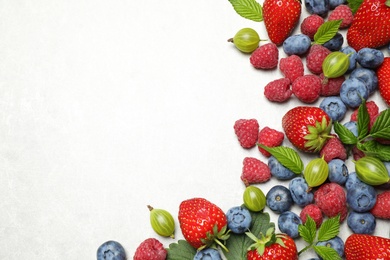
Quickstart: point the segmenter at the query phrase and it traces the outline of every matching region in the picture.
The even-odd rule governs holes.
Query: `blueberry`
[[[330,9],[330,5],[329,0],[305,0],[305,6],[307,11],[311,14],[316,14],[323,17],[326,17],[327,14]]]
[[[376,74],[374,70],[369,69],[365,68],[356,68],[356,69],[352,71],[349,77],[350,78],[356,78],[364,82],[370,94],[378,88],[378,79]]]
[[[325,97],[322,101],[319,106],[321,109],[325,111],[332,120],[333,121],[339,121],[343,119],[347,111],[347,107],[346,106],[343,102],[340,97],[335,96],[331,96],[329,97]]]
[[[268,165],[270,169],[270,171],[272,175],[273,176],[280,180],[291,180],[296,174],[287,168],[282,165],[274,156],[270,156],[268,160]]]
[[[384,189],[386,190],[390,189],[390,182],[387,182],[387,183],[380,185],[379,185],[376,187],[380,189]],[[385,161],[383,162],[387,170],[387,171],[390,178],[390,162]]]
[[[318,246],[325,246],[330,247],[336,250],[340,257],[343,257],[344,255],[344,243],[342,239],[338,236],[335,237],[329,240],[324,241],[320,241],[315,244]]]
[[[346,3],[346,0],[329,0],[330,9],[332,10],[334,9],[338,6]]]
[[[384,59],[384,54],[379,50],[372,48],[366,48],[359,49],[357,57],[357,62],[363,67],[371,69],[375,69],[381,65],[383,63]]]
[[[243,207],[239,206],[229,209],[226,214],[227,220],[227,225],[230,230],[234,233],[239,234],[241,234],[248,230],[251,224],[252,219],[249,210]]]
[[[275,212],[280,214],[286,211],[290,210],[293,204],[293,200],[290,193],[289,189],[282,185],[276,185],[269,190],[266,196],[266,202],[268,207]]]
[[[375,188],[367,184],[363,183],[358,183],[360,184],[356,184],[352,187],[347,190],[347,202],[350,208],[355,211],[358,212],[366,212],[370,210],[375,205],[376,201],[376,192]]]
[[[97,251],[97,260],[124,260],[126,259],[126,255],[125,250],[122,245],[118,242],[110,240],[100,245]]]
[[[344,42],[344,39],[342,34],[340,33],[336,33],[334,37],[322,45],[331,51],[339,51],[341,48]]]
[[[343,124],[343,126],[344,126],[348,129],[357,137],[358,135],[357,122],[355,121],[349,121]]]
[[[346,180],[345,186],[348,193],[348,190],[353,189],[356,185],[363,184],[364,184],[357,176],[356,172],[352,172],[348,174],[347,182]]]
[[[328,177],[330,182],[339,183],[337,184],[343,185],[345,184],[348,178],[348,169],[344,161],[340,159],[332,159],[332,160],[328,162],[329,173]]]
[[[355,233],[362,234],[373,234],[375,230],[376,224],[376,220],[374,216],[369,212],[362,213],[351,211],[348,216],[347,220],[347,224],[350,229]]]
[[[355,78],[348,78],[342,83],[340,91],[340,96],[343,102],[348,106],[354,108],[358,107],[362,102],[362,98],[366,100],[367,100],[369,93],[369,92],[365,84],[361,81]]]
[[[297,177],[293,179],[292,179],[289,184],[289,189],[293,200],[298,206],[303,207],[313,202],[314,196],[313,192],[311,192],[308,185],[306,181],[303,177]]]
[[[218,250],[211,248],[205,248],[197,252],[194,257],[193,260],[222,260],[221,256]]]
[[[348,73],[355,69],[356,68],[357,60],[357,54],[356,50],[349,46],[348,46],[340,48],[340,51],[346,54],[350,54],[349,57],[349,67],[347,71]]]
[[[294,54],[299,56],[304,54],[308,51],[311,46],[311,38],[304,34],[296,34],[298,35],[293,35],[288,37],[283,43],[283,48],[284,52],[288,55],[294,55]]]
[[[303,223],[299,216],[295,213],[291,211],[286,211],[279,215],[278,222],[278,226],[280,231],[288,235],[292,238],[296,238],[299,237],[298,226]]]

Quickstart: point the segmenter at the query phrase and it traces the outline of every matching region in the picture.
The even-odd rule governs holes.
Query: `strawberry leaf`
[[[262,7],[257,1],[253,0],[229,0],[236,12],[241,16],[247,19],[254,21],[259,22],[263,21]]]
[[[190,245],[187,241],[183,240],[178,240],[178,242],[176,243],[171,243],[167,249],[168,254],[167,255],[167,260],[193,260],[194,257],[196,253],[196,249]]]
[[[343,144],[353,145],[357,143],[358,141],[356,136],[346,127],[337,121],[335,121],[334,124],[334,130]]]
[[[342,260],[342,258],[338,255],[337,251],[333,248],[325,246],[315,246],[313,247],[315,251],[322,259],[327,260]]]
[[[358,135],[358,139],[364,139],[367,135],[369,131],[370,117],[367,109],[365,100],[363,99],[361,104],[358,109],[357,121]]]
[[[390,109],[387,109],[382,112],[379,115],[376,119],[371,129],[370,134],[371,136],[375,138],[379,138],[390,139]]]
[[[299,174],[303,171],[304,167],[304,165],[300,157],[297,152],[293,149],[289,147],[282,146],[272,147],[268,147],[261,144],[258,144],[259,146],[268,152],[273,156],[285,167],[297,174]]]
[[[298,230],[300,235],[308,244],[312,244],[314,241],[316,237],[316,233],[317,229],[316,228],[316,224],[314,220],[309,216],[307,216],[307,220],[306,220],[305,224],[301,224],[298,226]]]
[[[334,20],[330,21],[327,21],[320,26],[314,36],[314,43],[317,44],[323,44],[330,40],[335,36],[338,31],[341,24],[342,20]]]
[[[338,214],[338,216],[325,220],[321,225],[318,231],[318,241],[325,241],[333,238],[339,234],[340,222],[340,217]]]
[[[351,9],[353,13],[354,15],[358,9],[363,2],[363,0],[347,0],[348,4],[348,5]]]
[[[390,146],[379,143],[377,141],[371,140],[363,143],[358,143],[357,148],[365,153],[366,155],[371,156],[377,157],[379,159],[383,161],[390,161]]]

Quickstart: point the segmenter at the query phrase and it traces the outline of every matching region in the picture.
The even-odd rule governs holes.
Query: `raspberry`
[[[305,223],[307,219],[307,216],[309,216],[315,221],[317,229],[318,228],[319,228],[322,223],[323,219],[322,211],[321,210],[317,205],[313,204],[308,204],[310,205],[306,205],[302,210],[300,214],[300,217],[303,223]]]
[[[347,159],[347,152],[343,144],[339,138],[335,135],[333,134],[334,137],[329,139],[325,145],[323,147],[320,152],[320,156],[323,156],[325,161],[329,162],[334,159],[340,159],[344,161]]]
[[[379,114],[379,108],[375,102],[376,101],[369,101],[365,103],[368,111],[368,113],[370,117],[370,125],[372,125],[376,118]],[[358,109],[356,109],[351,115],[350,121],[357,121],[358,113]]]
[[[240,119],[235,122],[234,127],[235,133],[241,146],[244,148],[251,148],[255,146],[258,139],[259,127],[259,125],[256,119]]]
[[[322,64],[327,55],[331,53],[331,51],[325,47],[321,45],[317,44],[313,44],[315,45],[312,45],[308,54],[306,58],[306,65],[310,72],[311,72],[318,75],[322,73]]]
[[[300,57],[296,55],[291,55],[280,60],[279,67],[282,73],[285,77],[290,79],[291,82],[294,82],[297,77],[305,75],[304,74],[304,66],[302,61]]]
[[[324,23],[324,19],[320,16],[316,14],[311,14],[313,15],[310,15],[303,20],[300,27],[302,33],[310,37],[311,40],[315,39],[314,38],[314,36],[320,26]]]
[[[241,179],[244,183],[247,186],[251,184],[263,183],[268,181],[271,177],[271,174],[268,165],[258,159],[251,157],[245,157],[243,161],[243,167],[242,172]]]
[[[161,242],[154,238],[148,238],[141,243],[136,250],[133,260],[165,260],[167,255],[167,251],[166,250]]]
[[[268,43],[259,47],[251,54],[250,58],[250,62],[255,68],[260,69],[272,69],[276,67],[278,63],[279,57],[279,52],[277,46],[273,43]]]
[[[272,102],[279,102],[281,103],[286,101],[291,97],[292,93],[292,91],[290,87],[291,81],[287,78],[280,78],[282,79],[277,79],[270,82],[264,87],[264,94],[267,99]]]
[[[355,161],[356,161],[365,156],[365,153],[357,148],[358,147],[354,146],[352,148],[352,154]]]
[[[376,202],[374,206],[371,210],[371,212],[376,218],[385,219],[390,219],[390,190],[387,190],[377,195]]]
[[[332,96],[338,96],[340,93],[341,86],[342,84],[345,80],[345,76],[343,75],[339,77],[335,78],[325,78],[324,74],[322,73],[321,72],[320,76],[322,83],[320,94],[320,96],[325,96],[323,97]]]
[[[339,5],[330,13],[328,19],[329,21],[334,20],[342,20],[342,22],[339,28],[342,29],[349,28],[352,23],[353,18],[353,14],[351,9],[349,6],[345,5]]]
[[[314,75],[306,75],[299,77],[293,82],[292,87],[292,91],[295,96],[301,101],[305,103],[312,103],[316,101],[319,97],[320,92],[321,88],[321,80],[318,76]]]
[[[268,127],[264,127],[259,133],[258,139],[258,143],[269,147],[273,147],[280,146],[282,143],[284,139],[284,133]],[[258,147],[259,151],[265,156],[267,157],[271,156],[271,154],[260,147]]]
[[[340,213],[340,221],[342,221],[346,218],[348,211],[347,206],[346,195],[344,190],[342,186],[336,183],[326,183],[321,186],[314,192],[314,196],[315,204],[320,208],[324,215],[330,218],[336,216]]]

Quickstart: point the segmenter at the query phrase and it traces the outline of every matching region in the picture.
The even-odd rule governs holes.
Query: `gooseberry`
[[[233,38],[228,39],[228,41],[233,43],[236,47],[236,48],[245,53],[250,53],[254,51],[259,46],[260,38],[258,34],[254,29],[248,28],[243,28],[237,32]]]
[[[345,74],[349,67],[349,55],[339,51],[335,51],[326,56],[322,64],[323,73],[326,78],[336,78],[341,76]]]
[[[266,198],[262,190],[255,186],[247,186],[245,190],[243,195],[244,205],[250,210],[254,212],[258,212],[264,209],[264,208],[266,204]]]
[[[155,209],[149,205],[147,206],[150,211],[150,222],[153,229],[157,234],[161,235],[161,236],[174,238],[175,224],[174,220],[171,214],[167,211],[163,209]]]
[[[375,157],[369,156],[365,156],[354,162],[356,163],[355,164],[355,170],[357,175],[359,179],[367,184],[372,185],[379,185],[384,184],[390,181],[390,176],[389,178],[388,172],[383,162],[377,158]]]
[[[319,186],[325,182],[327,180],[329,172],[329,168],[327,163],[322,156],[321,158],[317,158],[310,161],[307,165],[304,170],[304,177],[309,187],[315,187]]]

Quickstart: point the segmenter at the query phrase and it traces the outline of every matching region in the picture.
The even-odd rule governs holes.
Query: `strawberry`
[[[390,57],[385,57],[383,62],[379,68],[377,69],[378,85],[379,91],[381,96],[388,106],[390,106]]]
[[[247,232],[246,235],[256,242],[250,246],[247,253],[247,260],[266,260],[270,259],[275,260],[298,260],[298,256],[296,244],[292,238],[285,234],[274,234],[274,228],[270,228],[265,236],[262,234],[261,238],[257,238],[253,233]]]
[[[345,244],[345,252],[346,260],[354,260],[383,259],[390,259],[390,239],[382,237],[369,235],[365,234],[352,234],[346,239]]]
[[[330,132],[332,125],[331,119],[329,117],[323,110],[318,107],[304,106],[299,106],[291,109],[282,117],[282,126],[288,139],[291,143],[293,145],[301,151],[315,153],[320,151],[330,137],[331,138]]]
[[[181,230],[184,237],[190,245],[199,250],[211,246],[216,243],[226,250],[226,248],[220,240],[226,240],[229,236],[228,232],[226,232],[227,228],[227,221],[225,213],[216,205],[203,198],[191,198],[180,203],[178,217]]]
[[[281,45],[284,41],[291,33],[296,26],[300,18],[301,14],[301,2],[298,0],[264,0],[263,7],[263,18],[264,22],[269,38],[273,43],[277,45]]]
[[[374,48],[381,47],[389,43],[390,43],[390,11],[389,4],[386,4],[386,0],[364,0],[355,14],[351,25],[347,32],[346,37],[349,45],[357,51],[365,47]]]

